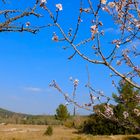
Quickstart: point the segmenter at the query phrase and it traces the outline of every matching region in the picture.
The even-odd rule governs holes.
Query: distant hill
[[[30,115],[19,113],[14,112],[1,108],[0,109],[0,117],[7,117],[5,116],[10,117],[14,115],[24,116],[28,116]]]
[[[45,115],[32,115],[28,114],[18,113],[11,111],[1,108],[0,109],[0,124],[6,123],[6,124],[10,123],[15,124],[36,124],[40,125],[53,124],[58,124],[62,123],[60,121],[55,119],[55,116]]]
[[[11,111],[1,108],[0,109],[0,124],[5,123],[12,123],[16,124],[23,123],[25,124],[26,122],[24,121],[26,121],[28,117],[32,116],[33,115],[21,114],[23,113],[18,113]]]

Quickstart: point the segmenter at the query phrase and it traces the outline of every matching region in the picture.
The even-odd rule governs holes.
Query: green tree
[[[117,104],[114,108],[114,113],[116,118],[120,120],[120,122],[121,122],[127,125],[128,123],[129,125],[129,127],[134,127],[134,129],[140,129],[140,91],[136,89],[131,85],[129,83],[125,82],[122,79],[119,83],[119,87],[117,88],[118,92],[118,94],[113,93],[113,97],[115,101]]]
[[[56,116],[55,114],[56,118],[57,119],[63,121],[65,121],[70,115],[68,111],[66,106],[62,104],[60,104],[56,110]]]
[[[135,134],[140,133],[140,97],[139,93],[140,91],[136,89],[131,85],[128,83],[122,80],[119,82],[119,86],[117,87],[118,93],[118,94],[113,93],[113,95],[112,95],[116,103],[117,104],[111,105],[109,105],[112,110],[110,110],[112,113],[112,115],[110,116],[110,112],[105,110],[107,109],[105,107],[108,105],[105,103],[94,106],[94,110],[96,113],[90,116],[88,120],[87,119],[83,125],[82,131],[85,133],[89,133],[95,135],[100,135],[121,134]],[[99,112],[101,112],[107,116],[109,116],[111,117],[110,118],[107,118],[102,115],[98,115]]]

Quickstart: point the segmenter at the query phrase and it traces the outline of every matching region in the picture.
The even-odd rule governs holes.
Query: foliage
[[[140,138],[139,138],[135,136],[128,136],[123,139],[124,140],[140,140]]]
[[[73,128],[80,129],[82,126],[85,120],[87,120],[88,117],[86,116],[81,116],[75,115],[77,116],[72,116],[69,118],[64,122],[64,126],[65,126],[69,128]]]
[[[83,128],[79,131],[86,133],[86,134],[101,135],[110,135],[114,134],[112,135],[123,134],[135,134],[135,133],[134,129],[120,124],[119,123],[114,121],[114,120],[107,119],[103,117],[93,114],[94,115],[91,115],[87,121],[85,121],[84,125],[83,123]]]
[[[63,121],[67,120],[68,117],[69,119],[70,114],[69,114],[66,106],[62,104],[60,104],[56,110],[56,116],[55,114],[56,119]]]
[[[140,95],[140,90],[136,90],[133,86],[126,82],[124,82],[123,80],[119,82],[119,87],[117,88],[118,90],[118,96],[117,94],[113,94],[113,98],[114,98],[117,104],[114,108],[114,114],[120,121],[121,122],[125,124],[125,123],[130,125],[130,127],[134,127],[134,129],[140,129],[140,97],[139,93]]]
[[[52,126],[48,126],[45,132],[44,131],[44,135],[51,136],[53,134],[53,130]]]
[[[105,104],[96,105],[94,108],[95,112],[97,112],[96,114],[91,115],[87,121],[86,120],[83,126],[82,131],[89,134],[98,135],[98,134],[102,135],[121,134],[136,134],[140,133],[140,110],[139,101],[137,98],[139,95],[139,90],[135,90],[135,89],[133,86],[126,82],[120,81],[118,89],[118,94],[120,95],[114,94],[113,93],[113,98],[114,98],[117,104],[115,105],[110,105],[110,106],[112,109],[112,116],[109,118],[107,118],[103,116],[99,116],[97,111],[97,110],[100,112],[104,112],[106,111]],[[108,115],[107,113],[106,116]]]

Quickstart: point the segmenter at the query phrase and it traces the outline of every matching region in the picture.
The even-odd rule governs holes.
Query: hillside
[[[46,115],[34,115],[19,113],[14,112],[1,108],[0,109],[0,123],[4,123],[8,124],[6,123],[15,124],[35,124],[39,125],[54,124],[59,124],[62,123],[58,120],[56,120],[54,116]]]
[[[0,117],[12,116],[16,114],[18,113],[16,113],[11,111],[1,108],[0,109]]]
[[[10,117],[14,115],[20,116],[24,117],[23,116],[25,117],[26,116],[32,116],[28,114],[18,113],[11,111],[1,108],[0,109],[0,117]]]

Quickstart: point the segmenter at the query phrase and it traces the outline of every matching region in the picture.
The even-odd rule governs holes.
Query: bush
[[[129,137],[125,137],[124,140],[140,140],[140,138],[133,136],[127,136]]]
[[[135,128],[131,126],[123,126],[119,123],[106,118],[93,114],[95,115],[91,115],[87,121],[85,121],[82,127],[81,132],[83,132],[87,134],[98,135],[109,135],[114,134],[112,135],[123,134],[136,134],[137,132]]]
[[[64,126],[70,128],[74,128],[74,121],[72,120],[68,120],[64,122]]]
[[[64,122],[64,126],[69,127],[67,128],[72,128],[81,129],[81,127],[82,127],[85,120],[87,120],[87,117],[79,116],[73,116],[75,117],[71,117]]]
[[[51,136],[53,134],[53,130],[52,126],[48,126],[45,132],[44,131],[44,135]]]

